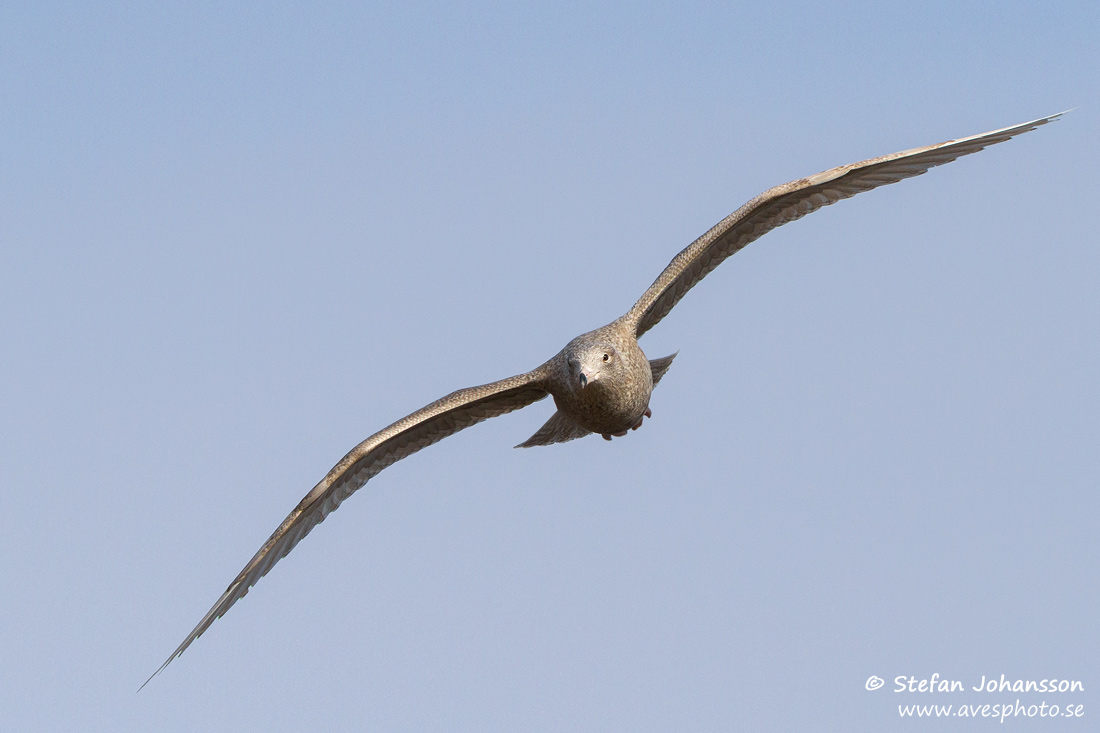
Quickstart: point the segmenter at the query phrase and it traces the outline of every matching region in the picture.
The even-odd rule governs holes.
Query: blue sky
[[[1093,214],[1100,149],[1100,10],[1094,3],[790,3],[777,5],[237,4],[4,4],[0,16],[0,466],[9,519],[0,538],[0,706],[13,730],[908,730],[896,707],[926,699],[892,690],[894,677],[1082,679],[1086,693],[1047,699],[1095,715],[1100,399],[1100,265]],[[165,659],[302,495],[357,441],[447,392],[532,369],[580,333],[621,316],[678,250],[763,188],[841,164],[1021,122],[1076,106],[1063,120],[915,179],[859,196],[769,234],[718,268],[640,343],[651,357],[681,352],[651,401],[655,418],[627,439],[512,450],[550,415],[547,402],[470,429],[386,470],[346,503],[140,695],[133,691]],[[1012,702],[974,692],[945,700],[957,704]],[[928,731],[985,723],[922,720]],[[888,680],[881,691],[863,689],[871,674]]]

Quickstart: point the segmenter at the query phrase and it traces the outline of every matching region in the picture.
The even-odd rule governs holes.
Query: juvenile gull
[[[659,322],[696,283],[731,255],[770,230],[840,200],[871,189],[925,173],[929,169],[1032,130],[1061,116],[1057,114],[1008,128],[850,164],[771,188],[747,202],[678,254],[627,313],[610,324],[576,337],[551,359],[528,373],[484,385],[456,391],[392,424],[354,447],[295,507],[186,638],[149,679],[159,673],[241,597],[340,503],[389,465],[473,424],[521,408],[552,394],[558,411],[519,448],[569,441],[595,432],[608,440],[638,428],[650,414],[649,403],[653,388],[667,371],[675,355],[649,361],[637,343],[638,338]]]

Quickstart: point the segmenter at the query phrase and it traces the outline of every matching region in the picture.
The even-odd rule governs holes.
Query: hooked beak
[[[578,360],[570,359],[569,365],[575,376],[581,389],[585,388],[592,382],[596,381],[599,377],[599,373],[589,368]]]

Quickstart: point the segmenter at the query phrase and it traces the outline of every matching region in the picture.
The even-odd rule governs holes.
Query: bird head
[[[610,344],[589,343],[572,350],[567,359],[570,373],[575,385],[581,389],[585,389],[602,380],[606,380],[614,374],[618,368],[619,356],[614,346]]]

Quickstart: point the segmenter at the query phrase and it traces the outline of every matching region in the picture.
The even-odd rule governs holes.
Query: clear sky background
[[[1017,721],[1017,729],[1087,730],[1100,718],[1098,522],[1100,518],[1100,252],[1095,219],[1100,148],[1100,5],[1094,2],[595,4],[97,4],[3,3],[0,12],[0,472],[5,518],[0,540],[0,708],[8,731],[409,730],[985,730],[990,721],[899,721],[897,705],[919,702],[1085,704],[1083,721]],[[767,235],[711,273],[641,344],[651,357],[681,352],[651,401],[655,418],[626,439],[513,450],[552,414],[548,401],[470,429],[384,471],[332,516],[165,672],[135,694],[305,492],[357,441],[449,391],[530,370],[578,334],[621,316],[678,250],[765,187],[860,159],[1014,124],[1074,107],[1063,120],[915,179],[850,199]],[[972,685],[985,677],[1082,679],[1084,694],[895,694],[893,677],[936,674]],[[863,689],[871,674],[888,680],[883,690]]]

